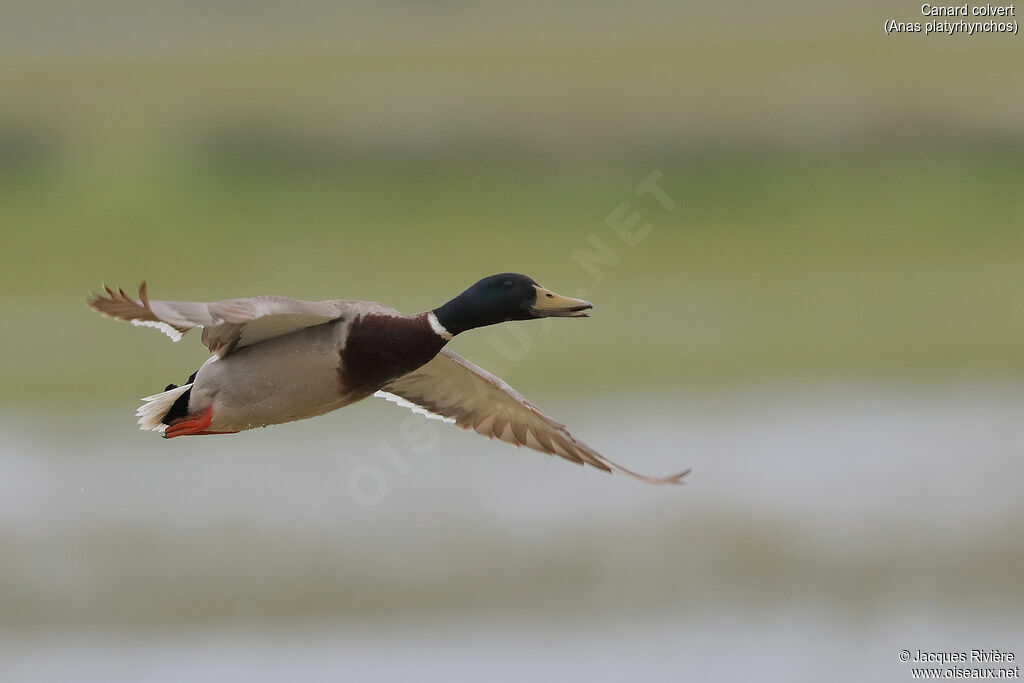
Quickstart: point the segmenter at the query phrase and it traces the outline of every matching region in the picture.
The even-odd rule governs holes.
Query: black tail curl
[[[190,388],[178,397],[161,421],[163,424],[170,425],[176,420],[187,416],[189,412],[188,408],[191,392]],[[189,377],[187,383],[191,383],[195,380],[198,370]],[[176,388],[180,385],[170,384],[163,391],[168,391]]]

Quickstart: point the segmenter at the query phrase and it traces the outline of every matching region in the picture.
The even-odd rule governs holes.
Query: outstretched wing
[[[609,472],[617,472],[651,484],[678,484],[690,470],[666,477],[649,477],[629,470],[609,460],[578,440],[561,424],[550,418],[503,380],[449,351],[443,349],[435,358],[418,369],[390,383],[375,395],[421,412],[428,411],[464,429],[471,429],[490,438],[497,438],[517,446],[524,446],[545,453],[559,456],[579,464],[585,463]]]
[[[123,289],[114,290],[104,285],[106,294],[92,294],[88,300],[89,306],[102,315],[130,322],[134,325],[155,327],[165,333],[174,341],[180,340],[183,334],[196,327],[203,327],[202,343],[221,358],[238,348],[255,344],[342,317],[350,302],[340,300],[334,301],[311,302],[275,296],[264,296],[223,300],[211,303],[189,302],[152,301],[148,299],[147,285],[143,282],[139,290],[139,301],[126,294]]]

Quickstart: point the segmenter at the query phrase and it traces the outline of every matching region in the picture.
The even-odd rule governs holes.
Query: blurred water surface
[[[74,419],[62,430],[39,431],[29,422],[9,422],[0,483],[3,613],[2,667],[18,680],[274,680],[286,674],[310,680],[403,678],[476,680],[493,666],[496,680],[517,680],[552,667],[564,680],[676,679],[681,671],[709,680],[735,680],[738,671],[767,680],[857,680],[903,676],[898,649],[980,646],[1013,649],[1020,640],[1021,497],[1024,393],[1010,386],[967,385],[925,392],[877,386],[758,390],[731,397],[666,396],[657,401],[635,397],[611,410],[599,401],[548,407],[604,452],[646,472],[695,467],[686,488],[656,489],[474,437],[439,423],[436,446],[420,454],[402,436],[403,413],[379,400],[308,422],[215,439],[165,441],[133,432],[127,415],[112,410]],[[387,488],[369,507],[350,487],[360,465],[376,469]]]

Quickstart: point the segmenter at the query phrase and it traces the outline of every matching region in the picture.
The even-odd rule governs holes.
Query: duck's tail
[[[142,398],[143,403],[136,412],[141,430],[163,432],[167,426],[164,421],[176,402],[190,390],[193,386],[191,382],[181,386],[170,385],[168,389],[163,392]]]

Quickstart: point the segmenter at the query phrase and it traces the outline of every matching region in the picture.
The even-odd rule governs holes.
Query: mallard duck
[[[150,301],[144,281],[135,300],[122,290],[104,286],[105,293],[90,295],[87,304],[101,315],[159,329],[176,342],[195,326],[203,328],[201,341],[214,354],[182,385],[169,384],[164,391],[144,398],[137,412],[139,428],[159,432],[166,438],[230,433],[318,416],[374,395],[483,435],[654,484],[679,483],[690,470],[666,477],[646,477],[612,462],[584,444],[501,379],[444,348],[453,337],[468,330],[507,321],[557,317],[588,317],[592,304],[585,300],[558,295],[522,274],[504,273],[484,278],[438,308],[411,317],[376,302],[341,300],[311,302],[276,296],[229,299],[210,303]]]

